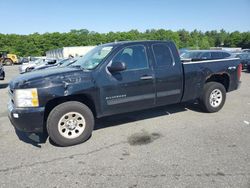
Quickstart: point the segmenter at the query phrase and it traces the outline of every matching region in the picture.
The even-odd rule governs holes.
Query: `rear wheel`
[[[226,99],[226,92],[225,87],[221,84],[217,82],[207,82],[204,87],[202,96],[200,98],[200,103],[203,110],[210,113],[217,112],[223,107]]]
[[[85,141],[90,137],[94,127],[94,118],[92,113],[90,109],[85,105],[79,102],[75,101],[66,102],[61,104],[57,106],[51,111],[47,120],[47,130],[50,137],[55,143],[61,146],[68,146],[77,144],[81,143]]]
[[[10,59],[5,59],[3,62],[3,64],[8,66],[13,65],[13,61]]]
[[[25,72],[30,72],[30,70],[28,66],[25,70]]]
[[[5,73],[3,71],[1,78],[0,76],[0,80],[4,80],[5,76]]]

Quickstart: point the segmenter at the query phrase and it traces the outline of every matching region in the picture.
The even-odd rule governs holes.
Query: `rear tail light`
[[[242,69],[242,64],[240,63],[238,67],[237,73],[238,77],[239,82],[240,81]]]

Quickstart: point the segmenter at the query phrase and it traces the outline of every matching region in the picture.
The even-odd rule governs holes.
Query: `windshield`
[[[86,69],[90,70],[96,68],[102,61],[111,51],[113,48],[113,46],[100,46],[96,47],[85,55],[77,60],[76,62],[71,65],[72,66],[80,66],[84,69]]]

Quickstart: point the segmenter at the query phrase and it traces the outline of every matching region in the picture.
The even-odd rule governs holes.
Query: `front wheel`
[[[47,129],[49,136],[57,145],[62,146],[69,146],[78,144],[83,142],[87,140],[91,136],[94,126],[94,119],[93,114],[87,106],[82,103],[75,101],[69,101],[71,102],[66,102],[59,105],[54,108],[50,113],[47,120]]]
[[[223,107],[226,99],[226,92],[225,87],[221,84],[217,82],[209,82],[205,84],[203,91],[203,93],[199,100],[203,110],[210,113],[217,112]]]

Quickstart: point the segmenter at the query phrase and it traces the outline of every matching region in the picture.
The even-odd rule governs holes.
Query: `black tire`
[[[25,70],[25,72],[30,72],[30,68],[28,66]]]
[[[205,84],[202,95],[199,100],[202,108],[205,112],[211,113],[218,112],[224,106],[226,98],[226,91],[225,87],[221,84],[217,82],[209,82]],[[221,95],[219,95],[218,96],[218,101],[214,99],[212,101],[214,102],[210,102],[210,97],[213,91],[214,92],[216,93],[216,91],[220,91],[221,93]],[[223,98],[221,99],[220,100],[220,96]],[[218,102],[219,101],[221,102]],[[214,104],[211,104],[212,103]]]
[[[50,113],[47,120],[47,131],[49,136],[53,142],[60,146],[68,146],[75,145],[81,143],[85,141],[91,136],[94,126],[94,119],[92,111],[85,105],[82,103],[75,101],[70,101],[61,104],[55,107]],[[64,118],[66,113],[74,113],[74,112],[79,114],[82,115],[85,121],[85,127],[82,133],[80,134],[75,138],[66,138],[67,134],[65,136],[65,133],[60,133],[59,122],[61,122],[62,118]],[[74,129],[76,130],[70,130],[66,127],[66,132],[73,132],[77,130],[77,128]]]
[[[0,76],[0,80],[4,80],[5,78],[5,73],[4,71],[1,78]]]
[[[3,70],[1,77],[0,75],[0,80],[4,80],[5,76],[5,72]],[[2,71],[2,70],[1,69],[1,71]]]
[[[13,61],[10,59],[5,59],[3,62],[4,65],[9,66],[13,65]]]
[[[247,71],[250,72],[250,65],[247,66]]]

